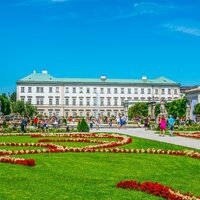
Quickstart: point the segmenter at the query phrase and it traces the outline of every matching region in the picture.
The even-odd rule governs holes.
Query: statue
[[[161,102],[160,109],[160,113],[164,115],[167,115],[167,111],[165,107],[165,101],[162,100]]]

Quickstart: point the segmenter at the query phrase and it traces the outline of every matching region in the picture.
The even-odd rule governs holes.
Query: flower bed
[[[13,164],[17,164],[21,165],[30,166],[30,167],[35,166],[35,160],[31,159],[16,158],[12,158],[8,156],[4,156],[6,157],[0,157],[0,162]]]
[[[188,194],[181,193],[180,191],[176,191],[173,189],[158,183],[148,182],[141,183],[133,180],[129,180],[127,181],[122,181],[118,183],[117,183],[116,187],[119,188],[121,188],[131,190],[131,189],[144,192],[152,195],[161,197],[168,200],[200,200],[200,197],[197,197],[192,194],[186,193]]]
[[[74,133],[72,134],[16,134],[9,134],[9,136],[29,136],[35,138],[43,138],[45,139],[40,139],[38,143],[20,143],[10,142],[6,143],[4,142],[0,143],[0,146],[5,146],[38,147],[42,147],[45,149],[29,150],[0,150],[0,156],[18,155],[25,154],[30,154],[53,153],[57,153],[74,152],[78,153],[79,152],[99,152],[106,153],[104,152],[111,153],[134,153],[143,154],[141,153],[150,154],[163,154],[181,156],[186,156],[194,158],[200,159],[200,153],[191,151],[190,152],[184,151],[162,150],[146,149],[123,149],[118,147],[128,144],[132,142],[131,138],[127,136],[123,136],[115,134],[81,134]],[[61,145],[52,144],[52,142],[78,142],[92,143],[97,145],[91,145],[79,148],[80,147],[69,147]],[[93,140],[100,138],[105,138],[116,139],[116,141],[107,141]],[[57,140],[48,139],[48,137],[64,137],[68,139],[59,139],[61,140],[55,139]],[[50,144],[44,144],[47,142],[51,142]],[[1,134],[2,137],[7,135]],[[91,139],[88,138],[93,138]]]
[[[189,132],[191,133],[185,132],[175,132],[176,136],[187,137],[200,139],[200,132]]]

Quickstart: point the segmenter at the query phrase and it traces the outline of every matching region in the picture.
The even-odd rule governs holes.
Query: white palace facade
[[[170,101],[180,98],[180,84],[177,83],[165,77],[160,77],[153,79],[149,79],[145,76],[140,79],[107,79],[106,76],[102,76],[98,79],[82,78],[56,78],[48,74],[47,70],[41,73],[37,73],[34,71],[33,73],[17,81],[17,100],[21,100],[25,102],[29,102],[33,105],[37,106],[39,113],[49,116],[57,115],[58,116],[93,116],[97,117],[99,115],[104,116],[104,115],[108,116],[122,114],[126,114],[127,111],[124,105],[128,102],[148,102],[152,101],[156,102],[160,102],[161,100]]]

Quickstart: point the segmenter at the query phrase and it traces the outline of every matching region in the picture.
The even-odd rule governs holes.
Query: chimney
[[[142,76],[142,80],[144,81],[147,80],[147,76]]]
[[[43,70],[42,73],[43,74],[48,74],[48,71],[47,70]]]
[[[100,77],[101,81],[106,81],[107,77],[103,75],[103,76]]]

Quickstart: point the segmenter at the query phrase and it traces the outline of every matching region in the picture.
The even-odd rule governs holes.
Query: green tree
[[[10,97],[10,101],[12,102],[16,102],[16,92],[13,92]]]
[[[200,116],[200,103],[198,103],[197,105],[196,103],[193,114],[197,116]]]
[[[175,117],[185,117],[186,115],[186,110],[187,100],[185,97],[177,100],[175,100],[171,102],[167,102],[165,105],[166,108],[168,113],[169,114],[173,115]]]
[[[37,111],[37,108],[31,104],[27,102],[28,103],[25,103],[22,101],[19,100],[15,102],[12,102],[12,111],[15,113],[20,113],[22,115],[26,113],[27,115],[28,113],[28,116],[32,117],[34,113],[38,112]]]
[[[130,107],[128,111],[128,116],[130,119],[134,117],[144,117],[148,116],[148,103],[140,102],[138,103],[137,103]]]
[[[26,111],[25,104],[23,101],[18,100],[18,101],[12,103],[12,111],[15,113],[19,113],[22,114],[20,115],[25,114]]]
[[[156,104],[155,109],[155,117],[157,117],[160,113],[160,104]]]
[[[27,102],[25,105],[25,112],[29,115],[27,116],[32,117],[34,114],[35,113],[37,112],[37,107],[36,107],[31,104]]]
[[[11,113],[11,109],[10,102],[8,98],[5,94],[2,94],[0,97],[0,102],[1,112],[6,115],[9,115]]]

